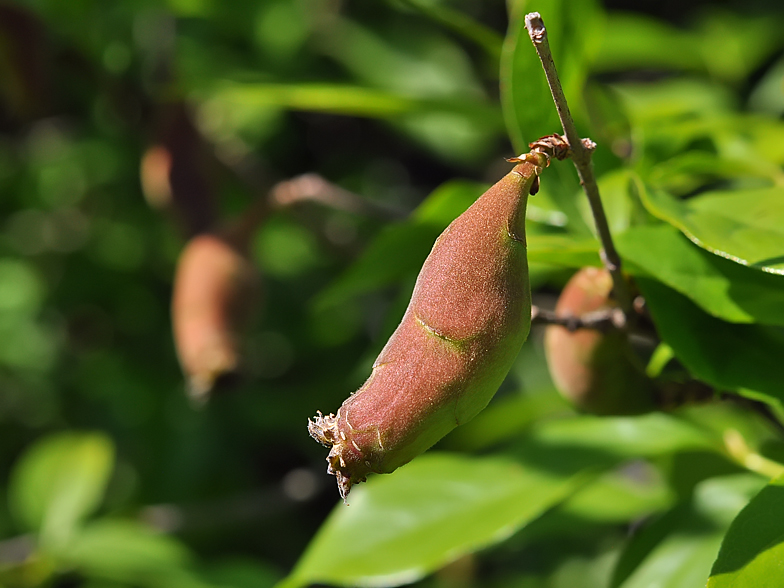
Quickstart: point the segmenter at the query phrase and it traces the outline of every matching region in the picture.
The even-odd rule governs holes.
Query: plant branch
[[[784,465],[775,461],[769,459],[761,455],[749,447],[742,435],[737,430],[731,429],[727,429],[724,433],[723,438],[726,452],[731,459],[743,467],[749,470],[770,478],[776,478],[784,475]]]
[[[283,207],[306,201],[316,202],[331,208],[344,211],[363,216],[376,217],[389,220],[398,220],[406,217],[407,213],[400,209],[380,203],[374,202],[342,188],[328,181],[318,174],[308,173],[278,183],[268,192],[271,205]]]
[[[602,246],[601,256],[612,277],[616,299],[628,320],[633,320],[632,299],[629,286],[621,272],[621,260],[614,246],[593,170],[591,158],[595,143],[588,140],[580,140],[561,85],[549,45],[546,29],[540,15],[535,12],[526,15],[525,20],[527,30],[545,71],[546,76],[565,135],[570,147],[572,159],[589,202]]]
[[[531,311],[532,324],[558,325],[564,327],[571,332],[581,329],[592,329],[602,331],[607,331],[613,329],[622,329],[626,323],[626,318],[622,310],[618,308],[603,309],[578,316],[570,315],[559,315],[552,311],[533,305]]]

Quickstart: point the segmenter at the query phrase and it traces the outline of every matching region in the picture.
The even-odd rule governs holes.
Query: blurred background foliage
[[[729,527],[711,585],[755,586],[784,531],[773,529],[747,554],[733,548],[747,542],[742,527],[782,515],[775,483],[748,502],[780,468],[784,445],[769,415],[782,415],[784,224],[784,15],[779,2],[654,2],[419,0],[72,1],[32,0],[0,4],[0,469],[0,587],[219,587],[336,585],[509,586],[702,586]],[[662,341],[648,371],[698,378],[739,400],[632,418],[579,417],[556,394],[544,361],[540,330],[535,329],[497,398],[485,412],[406,468],[355,489],[348,508],[336,504],[338,494],[324,471],[324,451],[306,435],[305,420],[317,410],[332,411],[359,385],[406,305],[418,269],[438,233],[508,168],[502,158],[526,150],[529,141],[561,129],[521,17],[534,9],[543,15],[579,131],[599,143],[594,161],[617,246],[646,297]],[[283,179],[316,173],[347,193],[349,200],[272,205],[252,240],[251,257],[263,275],[263,298],[247,335],[245,375],[197,410],[189,403],[172,341],[169,307],[176,258],[189,237],[241,216]],[[529,208],[529,250],[535,302],[549,306],[574,269],[600,263],[591,220],[572,167],[553,164]]]

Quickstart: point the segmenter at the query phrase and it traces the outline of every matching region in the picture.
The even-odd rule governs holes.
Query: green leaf
[[[772,273],[784,274],[784,187],[736,190],[728,192],[707,192],[686,200],[678,200],[661,191],[643,191],[640,196],[650,212],[677,227],[696,244],[722,257]]]
[[[614,71],[627,69],[662,68],[682,70],[699,70],[702,62],[696,37],[693,33],[685,32],[660,20],[641,14],[624,13],[615,11],[608,14],[607,22],[599,49],[591,64],[592,71]]]
[[[601,265],[601,259],[599,253],[599,242],[595,239],[579,237],[569,234],[547,235],[528,232],[527,238],[528,262],[538,262],[565,267],[576,268]]]
[[[784,326],[784,278],[752,269],[715,255],[693,245],[674,228],[669,225],[639,226],[616,237],[616,244],[623,259],[634,263],[625,267],[633,273],[639,273],[638,268],[686,296],[712,315],[730,322],[746,323],[757,322]]]
[[[627,467],[604,474],[584,488],[579,490],[556,509],[562,514],[590,521],[620,523],[635,520],[669,508],[674,500],[674,494],[656,469],[642,462],[632,462]]]
[[[738,515],[732,523],[722,543],[720,551],[711,571],[708,588],[773,588],[784,585],[784,570],[781,564],[784,558],[784,478],[778,478],[760,491]]]
[[[515,394],[495,398],[485,409],[469,422],[455,429],[439,443],[439,448],[463,451],[485,449],[518,436],[540,420],[563,412],[567,407],[562,398],[554,390],[551,394],[545,393],[529,395]]]
[[[522,466],[514,460],[497,458],[473,458],[456,455],[431,453],[421,456],[392,475],[374,477],[351,493],[349,506],[338,505],[318,533],[290,576],[280,586],[292,587],[316,583],[327,583],[350,586],[393,586],[412,582],[457,557],[503,539],[567,495],[575,486],[572,478]]]
[[[673,350],[678,358],[694,376],[721,390],[735,391],[749,397],[764,400],[778,406],[784,395],[781,384],[781,359],[784,355],[784,328],[754,324],[733,324],[722,321],[709,315],[684,296],[658,282],[638,276],[637,282],[646,300],[660,336]]]
[[[134,585],[180,588],[206,588],[207,584],[196,578],[188,568],[192,557],[187,549],[176,539],[162,534],[137,522],[105,519],[89,524],[76,534],[63,554],[64,561],[85,575]]]
[[[707,133],[706,124],[715,124],[718,116],[730,111],[733,104],[733,97],[726,87],[717,84],[691,79],[675,78],[671,80],[660,80],[655,83],[625,83],[612,86],[620,98],[631,121],[639,127],[655,133],[660,125],[669,123],[682,125],[687,138],[694,127],[702,134]],[[666,127],[667,133],[671,135],[671,127]]]
[[[384,119],[397,117],[408,114],[436,111],[462,115],[478,120],[484,119],[486,124],[497,125],[500,121],[497,110],[491,105],[482,101],[457,98],[421,98],[399,93],[358,86],[313,83],[305,84],[224,83],[208,95],[209,107],[212,112],[221,112],[227,115],[234,109],[248,109],[281,108]]]
[[[67,543],[81,521],[98,507],[102,499],[114,461],[114,449],[111,440],[101,433],[64,433],[47,437],[37,442],[20,458],[11,474],[9,493],[10,509],[19,522],[29,529],[38,532],[42,545],[56,549]]]
[[[548,446],[573,447],[613,456],[616,461],[633,458],[661,455],[687,449],[715,449],[721,447],[721,438],[683,419],[662,413],[652,413],[636,417],[605,417],[583,416],[543,423],[534,429],[532,436],[537,443]]]
[[[628,545],[619,562],[611,586],[615,588],[640,588],[654,586],[661,588],[691,588],[703,585],[721,542],[722,535],[734,517],[764,482],[760,477],[748,474],[740,474],[706,480],[697,486],[691,503],[681,505],[637,534]]]

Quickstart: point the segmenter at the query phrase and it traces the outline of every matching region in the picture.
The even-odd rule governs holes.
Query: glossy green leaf
[[[9,494],[9,506],[14,516],[28,529],[38,532],[43,545],[56,549],[65,544],[73,534],[81,520],[94,511],[101,502],[114,463],[114,448],[110,439],[101,433],[64,433],[44,438],[31,447],[18,461],[11,475]]]
[[[572,446],[582,449],[607,454],[619,460],[641,457],[650,457],[687,449],[714,449],[720,446],[721,438],[683,419],[662,413],[653,413],[636,417],[605,417],[583,416],[543,423],[534,429],[532,437],[538,443],[552,447],[559,446],[565,447]]]
[[[778,478],[761,490],[738,515],[732,523],[723,541],[708,582],[708,588],[773,588],[784,585],[784,568],[781,564],[784,560],[784,478]]]
[[[748,143],[739,134],[730,128],[729,120],[726,125],[713,121],[710,125],[706,125],[705,129],[718,150],[727,151],[727,155],[720,155],[703,151],[686,151],[652,166],[646,174],[646,181],[654,188],[663,190],[672,195],[690,195],[702,190],[711,183],[731,181],[750,181],[755,178],[757,182],[779,182],[784,176],[778,163],[760,156],[760,151],[750,139]]]
[[[748,474],[729,476],[709,479],[696,486],[691,504],[683,504],[642,530],[632,539],[620,560],[611,587],[616,588],[647,588],[654,586],[661,588],[692,588],[696,586],[703,586],[720,545],[722,536],[732,520],[764,482],[760,477]]]
[[[641,193],[643,202],[650,212],[677,227],[698,245],[716,254],[742,264],[751,266],[768,272],[784,274],[784,187],[736,190],[728,192],[707,192],[686,200],[678,200],[661,191],[648,191]]]
[[[646,300],[660,336],[671,347],[678,358],[694,376],[722,390],[734,391],[753,398],[763,399],[777,405],[784,397],[781,385],[781,359],[784,355],[784,330],[780,327],[751,324],[733,324],[722,321],[709,315],[686,297],[656,281],[640,277],[636,280]]]
[[[498,458],[472,458],[458,455],[431,453],[420,457],[391,475],[374,477],[351,492],[348,506],[339,504],[314,539],[288,579],[280,584],[281,588],[323,583],[351,586],[393,586],[411,582],[459,556],[503,539],[561,499],[572,490],[575,483],[571,476],[562,476],[541,470],[525,467],[513,460]]]
[[[641,270],[688,297],[711,315],[731,322],[746,323],[757,322],[784,326],[784,278],[755,270],[710,253],[692,244],[678,231],[670,225],[640,226],[616,237],[616,244],[623,259],[632,263],[624,267],[633,272]]]

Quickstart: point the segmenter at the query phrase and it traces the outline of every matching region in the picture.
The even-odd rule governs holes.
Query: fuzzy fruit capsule
[[[602,332],[592,329],[579,329],[573,332],[562,326],[550,325],[545,332],[545,352],[550,373],[559,392],[579,410],[600,415],[618,415],[640,413],[654,409],[654,384],[644,374],[625,333],[617,330]],[[611,275],[604,269],[589,267],[580,270],[571,278],[560,295],[555,311],[561,317],[579,317],[592,312],[614,308],[618,306],[611,298],[613,283]]]
[[[364,481],[369,473],[390,473],[430,447],[455,427],[470,420],[488,404],[508,372],[528,334],[532,320],[525,237],[525,214],[527,199],[548,159],[544,154],[531,154],[517,160],[522,162],[486,192],[438,237],[418,276],[410,302],[401,322],[374,363],[371,375],[361,388],[347,399],[335,415],[319,415],[309,422],[309,433],[329,449],[328,472],[336,476],[341,497],[345,498],[353,484]]]
[[[181,366],[188,379],[189,394],[196,401],[202,401],[220,376],[236,372],[240,364],[240,335],[256,303],[260,282],[256,269],[240,248],[230,240],[214,234],[201,234],[190,240],[180,256],[175,277],[172,301],[172,319],[175,343]]]

